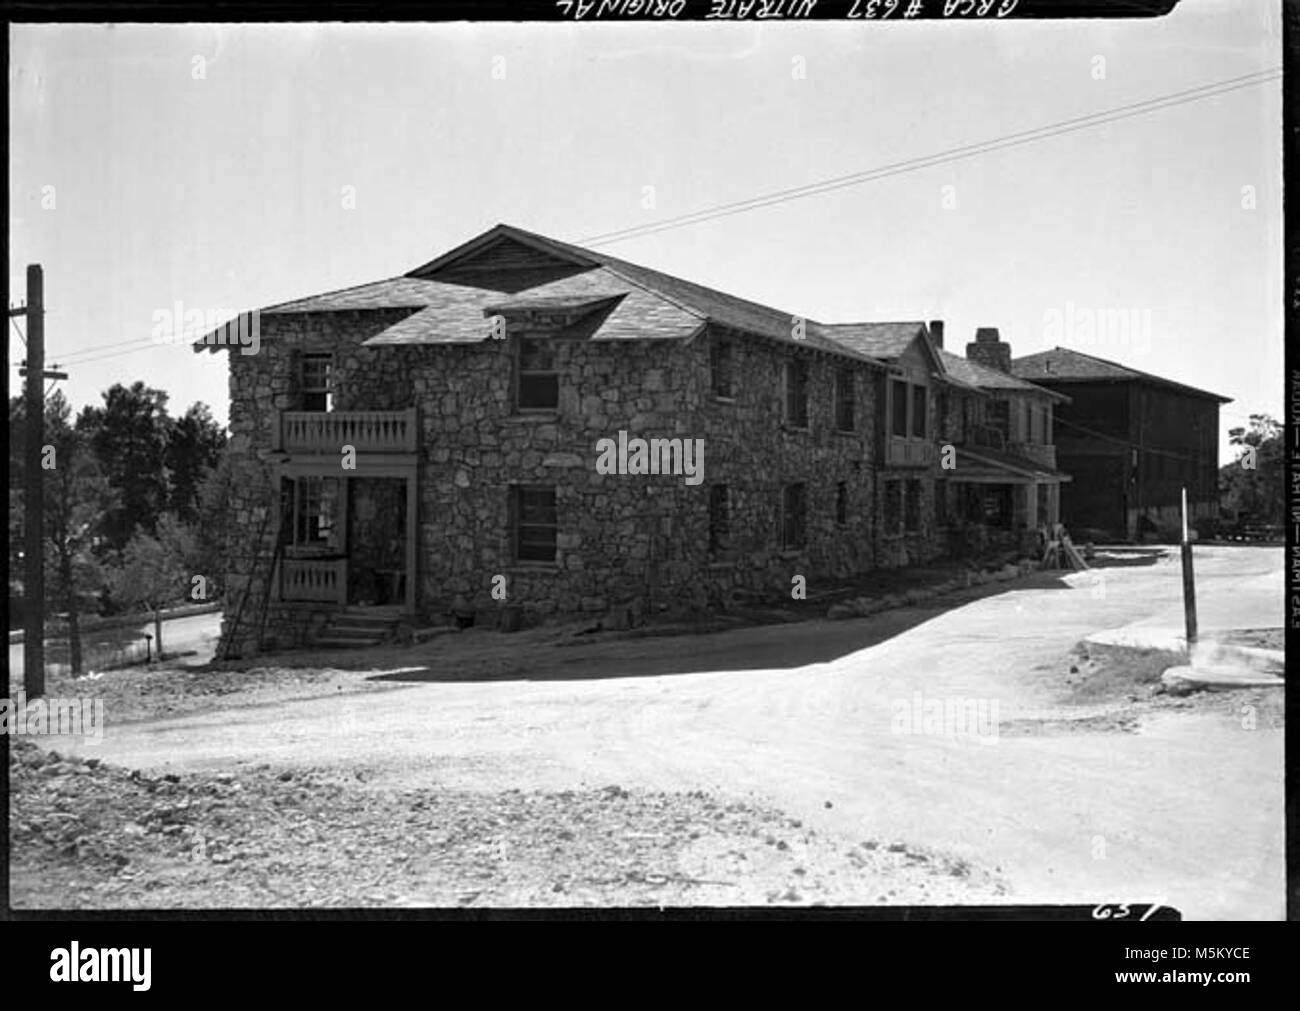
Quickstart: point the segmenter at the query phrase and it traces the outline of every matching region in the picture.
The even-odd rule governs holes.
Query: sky
[[[228,409],[226,357],[189,350],[195,311],[217,323],[236,312],[404,273],[502,221],[569,242],[970,145],[1281,66],[1279,7],[1254,0],[1185,0],[1170,16],[1154,20],[896,24],[830,23],[10,26],[10,302],[22,301],[27,263],[44,265],[47,357],[70,373],[60,385],[78,410],[116,382],[142,381],[169,392],[174,415],[200,399],[224,422]],[[819,321],[944,319],[946,347],[960,353],[978,326],[997,326],[1017,356],[1062,344],[1233,398],[1222,410],[1221,459],[1232,459],[1226,432],[1257,412],[1282,415],[1281,84],[1274,79],[1227,93],[691,225],[600,246],[611,254]],[[22,358],[21,325],[9,329],[11,363]]]

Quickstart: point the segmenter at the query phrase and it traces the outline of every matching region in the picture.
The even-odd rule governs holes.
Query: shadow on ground
[[[543,641],[518,635],[472,630],[464,636],[475,640],[473,649],[460,649],[461,643],[445,638],[437,645],[418,649],[419,667],[373,675],[369,681],[416,683],[471,683],[497,681],[553,681],[665,676],[707,672],[792,669],[830,661],[875,646],[933,618],[978,600],[1014,590],[1071,589],[1059,572],[1037,572],[1016,580],[957,591],[944,598],[842,621],[797,621],[757,628],[690,632],[680,627],[646,628],[633,633],[603,633]],[[404,652],[408,662],[418,659],[414,649]]]

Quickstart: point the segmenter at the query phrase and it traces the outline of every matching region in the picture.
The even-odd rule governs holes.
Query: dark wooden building
[[[1058,407],[1054,420],[1058,464],[1073,480],[1062,488],[1061,521],[1078,536],[1089,530],[1125,540],[1140,540],[1145,533],[1176,529],[1180,524],[1181,489],[1186,487],[1193,521],[1218,515],[1218,407],[1230,399],[1104,359],[1062,347],[1013,360],[1013,375],[1070,396],[1070,403]]]

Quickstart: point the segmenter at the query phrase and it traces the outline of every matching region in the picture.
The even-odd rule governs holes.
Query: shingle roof
[[[366,341],[367,346],[477,342],[491,337],[486,318],[498,309],[565,305],[619,299],[588,336],[594,340],[691,338],[710,323],[760,337],[801,345],[884,367],[853,335],[866,333],[871,324],[828,325],[805,319],[802,340],[794,336],[795,324],[801,317],[610,256],[506,225],[499,225],[401,277],[279,304],[260,311],[263,315],[367,309],[411,309],[417,311]],[[509,292],[492,284],[487,271],[484,282],[468,281],[455,265],[503,240],[521,244],[555,257],[568,268],[557,272],[538,269],[535,263],[520,272],[540,282]],[[205,339],[196,342],[196,350],[210,345]],[[440,272],[455,280],[438,280]]]
[[[1010,389],[1036,393],[1060,401],[1069,401],[1065,395],[1042,387],[1028,381],[984,365],[941,348],[940,354],[948,375],[969,385],[982,389]]]
[[[1013,359],[1012,372],[1018,377],[1046,384],[1097,381],[1140,381],[1175,389],[1194,395],[1217,400],[1221,403],[1231,403],[1230,398],[1189,386],[1108,360],[1059,346],[1050,350]]]
[[[830,339],[866,354],[886,361],[898,357],[927,328],[924,322],[871,322],[836,324],[819,324],[820,331]]]

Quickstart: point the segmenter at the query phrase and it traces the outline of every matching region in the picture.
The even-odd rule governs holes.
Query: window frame
[[[291,537],[286,545],[297,551],[320,552],[341,551],[340,528],[341,512],[340,497],[347,492],[342,479],[320,475],[301,475],[292,478],[291,525]],[[332,511],[326,513],[325,502],[332,502]],[[330,482],[331,493],[326,496],[326,482]]]
[[[922,384],[910,383],[909,390],[908,421],[910,438],[925,439],[929,430],[928,419],[928,387]]]
[[[789,482],[782,485],[781,512],[781,547],[783,551],[800,551],[806,548],[807,540],[807,482]]]
[[[835,382],[835,424],[837,432],[852,433],[857,431],[856,392],[856,373],[851,367],[844,366],[837,368]],[[846,416],[848,422],[845,426]]]
[[[555,346],[552,340],[533,336],[521,335],[515,343],[514,366],[514,410],[520,414],[550,414],[558,411],[560,399],[560,373]],[[525,404],[523,398],[525,379],[549,378],[554,386],[554,402],[547,405]],[[544,369],[525,367],[525,355],[537,351],[545,351],[551,367]]]
[[[710,382],[713,395],[717,400],[730,401],[736,400],[735,371],[735,344],[730,338],[716,337],[710,348]]]
[[[515,483],[510,485],[509,513],[508,517],[512,562],[517,565],[552,566],[558,565],[559,506],[558,489],[556,485],[525,483]],[[524,541],[523,534],[526,527],[529,531],[550,530],[551,554],[549,558],[522,557],[521,551]],[[524,520],[525,495],[545,493],[550,495],[554,520],[550,522],[538,521],[534,519]]]
[[[299,356],[297,364],[298,405],[301,411],[316,413],[327,413],[333,409],[335,400],[334,363],[335,355],[331,352],[302,352]],[[309,383],[309,364],[323,363],[323,376],[319,384],[314,381]],[[309,398],[314,402],[318,396],[324,407],[309,406]]]
[[[807,360],[801,357],[794,356],[787,358],[785,363],[784,404],[784,421],[786,426],[793,429],[806,430],[810,428],[809,382],[809,369]],[[792,408],[797,406],[800,411],[797,416]]]
[[[898,438],[906,438],[908,434],[908,427],[910,410],[908,396],[908,389],[910,385],[905,379],[897,378],[890,378],[890,436]]]
[[[922,506],[923,494],[922,481],[918,478],[910,478],[903,481],[902,504],[902,530],[905,534],[918,533],[922,530]]]
[[[729,484],[721,483],[710,484],[708,504],[708,546],[709,554],[716,559],[727,554],[731,549],[731,497]]]

